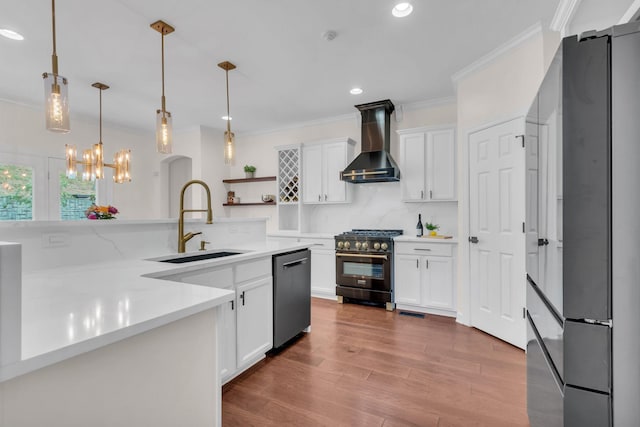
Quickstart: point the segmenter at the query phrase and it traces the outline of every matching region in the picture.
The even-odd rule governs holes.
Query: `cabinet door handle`
[[[424,199],[424,190],[421,190],[421,197],[419,198]]]
[[[426,269],[430,268],[429,267],[429,261],[428,260],[424,260],[426,261]]]
[[[432,199],[433,198],[432,194],[432,190],[429,190],[429,198]]]
[[[327,197],[328,198],[326,193],[324,196],[324,201],[327,201]]]
[[[321,196],[319,193],[318,198],[319,203],[321,200]]]
[[[430,251],[433,249],[427,248],[414,248],[414,250],[419,251]]]
[[[416,268],[419,269],[419,259],[416,259]]]
[[[232,300],[230,301],[231,305],[231,309],[233,312],[234,308],[234,301]]]
[[[242,304],[244,307],[245,303],[245,291],[243,291],[241,295],[240,296],[240,297],[242,301]]]

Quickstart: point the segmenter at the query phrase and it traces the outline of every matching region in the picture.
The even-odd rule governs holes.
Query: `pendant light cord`
[[[99,129],[100,135],[99,142],[102,143],[102,91],[103,91],[100,87],[99,89]]]
[[[230,115],[229,100],[229,85],[228,74],[229,70],[227,68],[226,71],[226,82],[227,102],[227,132],[231,133],[230,132],[230,121],[231,119]]]
[[[165,80],[164,59],[164,29],[161,33],[161,48],[162,76],[162,106],[163,118],[166,112],[165,91]]]
[[[56,36],[55,13],[55,0],[52,0],[52,38],[53,42],[52,65],[52,70],[53,73],[57,78],[58,72],[57,54],[56,49]]]

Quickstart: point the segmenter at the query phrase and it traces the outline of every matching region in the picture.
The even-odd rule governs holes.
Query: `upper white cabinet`
[[[456,155],[455,132],[453,126],[449,127],[405,129],[397,132],[400,136],[400,156],[402,199],[407,202],[442,201],[456,201]]]
[[[307,143],[302,144],[302,199],[304,203],[311,204],[340,203],[348,202],[348,184],[340,179],[340,174],[353,158],[355,142],[348,138],[341,138],[332,140]]]

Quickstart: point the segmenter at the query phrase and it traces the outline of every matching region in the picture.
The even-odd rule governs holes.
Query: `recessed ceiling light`
[[[24,36],[12,30],[3,28],[0,28],[0,35],[4,37],[12,40],[16,40],[20,41],[24,40]]]
[[[410,2],[401,2],[396,4],[392,10],[392,12],[393,16],[398,17],[405,17],[412,13],[413,9],[413,7]]]
[[[352,95],[358,95],[363,93],[363,91],[362,89],[358,87],[355,87],[351,89],[350,92]]]
[[[231,117],[229,117],[225,115],[226,116],[222,116],[221,119],[226,121],[228,120],[230,121],[234,119]]]

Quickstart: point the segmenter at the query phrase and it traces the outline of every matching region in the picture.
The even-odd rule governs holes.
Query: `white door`
[[[427,199],[430,200],[456,200],[455,191],[455,159],[456,157],[454,131],[451,129],[434,132],[429,133],[428,141],[427,160],[427,169],[429,185]]]
[[[399,254],[394,257],[395,279],[394,287],[395,297],[395,303],[415,305],[419,306],[423,304],[423,299],[422,284],[420,268],[420,257],[413,255],[407,255]]]
[[[322,202],[322,145],[313,145],[309,146],[303,147],[302,152],[302,169],[303,175],[302,190],[303,203],[318,203]]]
[[[314,296],[335,299],[336,295],[336,273],[335,250],[322,249],[311,247],[311,254],[312,259],[311,264],[311,291]]]
[[[325,202],[342,202],[346,201],[346,182],[340,179],[340,172],[344,170],[347,165],[346,156],[346,142],[337,142],[324,145],[324,171],[324,195],[323,197]]]
[[[218,342],[221,347],[220,354],[220,363],[219,365],[221,377],[223,382],[235,372],[236,368],[236,306],[237,302],[235,299],[220,306],[219,311],[220,325],[219,329],[220,337]]]
[[[237,311],[237,333],[236,337],[237,359],[237,366],[240,370],[256,360],[273,347],[273,303],[272,282],[270,277],[238,286],[236,291]]]
[[[477,242],[470,245],[471,325],[523,349],[526,340],[523,313],[525,303],[525,236],[524,229],[525,207],[525,151],[522,143],[523,121],[518,119],[470,134],[469,138],[470,198],[470,237],[477,238]]]
[[[402,188],[402,200],[421,200],[425,199],[425,158],[426,142],[424,133],[418,133],[416,134],[402,135],[400,144],[401,154],[401,170],[402,176],[400,181]]]
[[[425,257],[424,261],[424,265],[426,277],[426,286],[425,305],[429,306],[451,310],[455,310],[454,298],[453,275],[453,259],[450,257]]]

